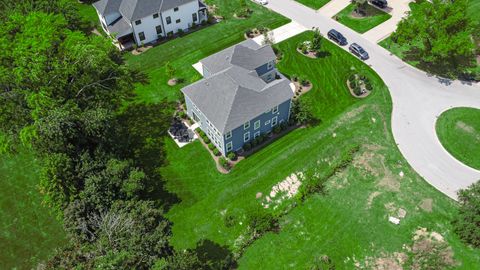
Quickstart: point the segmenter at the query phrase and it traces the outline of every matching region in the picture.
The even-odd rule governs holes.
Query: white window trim
[[[272,113],[278,113],[278,108],[279,110],[278,105],[274,107],[273,106]]]
[[[246,132],[245,134],[244,132],[244,142],[248,142],[250,139],[250,132]]]
[[[273,67],[273,61],[272,61],[268,63],[267,66],[268,69],[272,69]]]
[[[254,135],[254,139],[255,139],[260,136],[260,131],[256,132]]]
[[[265,125],[269,125],[271,122],[272,121],[268,120],[265,122]]]
[[[226,144],[226,152],[229,152],[233,150],[233,144],[234,143],[230,142]]]
[[[260,128],[261,126],[261,122],[262,121],[258,120],[254,122],[254,130],[256,130]]]
[[[272,118],[271,125],[273,127],[277,125],[278,123],[278,117],[276,116]]]
[[[232,131],[230,131],[226,133],[225,137],[226,139],[230,139],[232,136]]]
[[[250,121],[248,121],[244,123],[244,130],[245,130],[250,128]]]

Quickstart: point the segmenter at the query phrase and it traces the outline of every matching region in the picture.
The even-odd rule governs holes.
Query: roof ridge
[[[238,91],[241,86],[237,85],[237,88],[233,97],[231,100],[231,105],[230,103],[229,108],[227,116],[224,123],[222,123],[223,126],[221,127],[222,133],[225,133],[226,125],[227,124],[231,114],[233,105],[237,95],[239,91]]]

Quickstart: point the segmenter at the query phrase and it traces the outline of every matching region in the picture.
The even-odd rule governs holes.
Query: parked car
[[[359,45],[355,43],[352,43],[349,48],[350,52],[351,52],[355,55],[359,57],[360,59],[365,60],[369,58],[369,56],[367,52]]]
[[[388,2],[385,0],[372,0],[369,2],[373,5],[383,9],[387,7],[388,6]]]
[[[328,38],[334,41],[340,45],[342,46],[348,44],[347,39],[339,32],[333,29],[332,29],[327,33]]]
[[[255,2],[262,5],[267,5],[268,3],[268,1],[266,0],[254,0],[254,2]]]

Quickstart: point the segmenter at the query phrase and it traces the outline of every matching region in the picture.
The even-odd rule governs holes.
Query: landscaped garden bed
[[[269,30],[268,28],[262,27],[259,27],[255,28],[246,30],[244,35],[246,39],[249,39],[254,38],[258,36],[262,35],[268,32]]]
[[[334,16],[333,18],[341,23],[355,31],[360,33],[364,33],[391,18],[391,15],[368,4],[358,6],[355,4],[351,4]]]
[[[364,98],[368,96],[371,92],[373,89],[372,85],[369,78],[363,75],[356,73],[352,73],[348,78],[346,83],[352,96],[359,98]]]
[[[298,98],[309,91],[313,88],[313,84],[308,80],[305,78],[300,78],[296,75],[293,75],[291,79],[295,87],[294,99],[296,99]]]

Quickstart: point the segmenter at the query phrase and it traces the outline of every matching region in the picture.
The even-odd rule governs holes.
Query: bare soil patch
[[[421,201],[420,205],[419,205],[421,209],[427,212],[432,212],[433,204],[433,199],[429,198],[426,198]]]
[[[466,132],[470,133],[474,133],[475,131],[475,129],[467,124],[461,121],[459,121],[456,123],[456,127]]]
[[[372,192],[369,196],[367,200],[367,209],[371,208],[373,201],[373,200],[381,194],[381,192],[377,191],[373,192]]]

